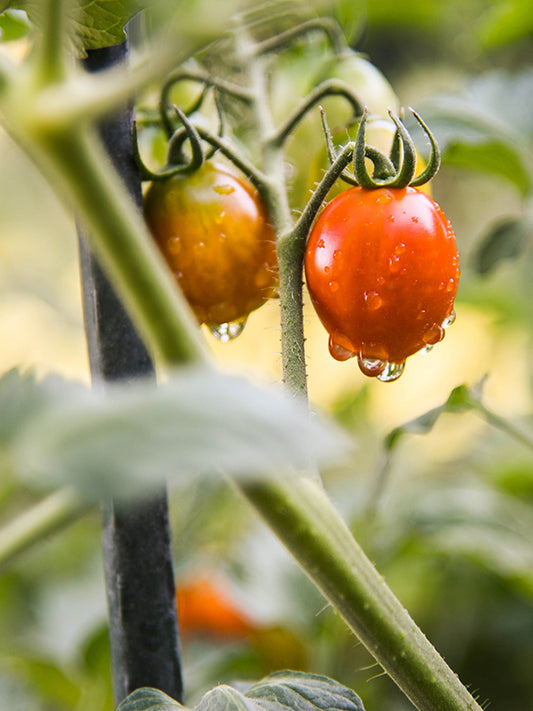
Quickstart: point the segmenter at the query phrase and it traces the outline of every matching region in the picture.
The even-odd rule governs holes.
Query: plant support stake
[[[162,490],[157,496],[134,507],[122,508],[113,501],[102,503],[104,561],[110,621],[110,638],[115,700],[117,704],[138,687],[149,686],[158,688],[177,700],[182,700],[183,690],[179,641],[166,492]],[[154,368],[148,352],[87,243],[86,237],[80,228],[80,256],[85,324],[93,383],[154,376]],[[105,147],[139,209],[142,199],[140,175],[134,159],[132,125],[133,113],[129,106],[100,123],[100,134]],[[84,62],[87,71],[94,72],[127,59],[127,44],[90,51]]]

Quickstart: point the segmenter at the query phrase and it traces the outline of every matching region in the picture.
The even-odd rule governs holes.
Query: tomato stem
[[[405,693],[419,711],[481,711],[481,708],[420,630],[388,587],[351,534],[319,483],[303,478],[292,478],[286,481],[238,483],[240,490],[259,512],[300,564],[304,571],[342,616],[349,626],[387,673]]]
[[[283,32],[256,44],[254,48],[254,54],[258,56],[279,51],[292,45],[296,39],[304,35],[308,35],[313,32],[320,32],[324,34],[329,41],[335,53],[340,54],[347,49],[346,41],[339,25],[333,19],[325,18],[313,18]]]
[[[322,83],[312,91],[283,123],[279,126],[274,134],[268,139],[268,143],[273,147],[280,148],[291,134],[299,123],[309,112],[314,107],[319,103],[322,98],[329,96],[343,96],[352,105],[355,119],[362,115],[362,106],[358,97],[351,89],[348,84],[340,80],[332,79]]]

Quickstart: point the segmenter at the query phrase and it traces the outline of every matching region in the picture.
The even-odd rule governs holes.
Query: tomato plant
[[[407,357],[442,340],[445,327],[451,323],[459,276],[459,258],[451,225],[440,208],[432,199],[415,188],[380,188],[373,190],[354,187],[338,195],[320,215],[309,238],[305,260],[307,283],[314,307],[330,335],[329,346],[332,357],[342,361],[355,356],[363,373],[384,380],[393,380],[401,375]]]
[[[160,248],[200,323],[207,323],[215,333],[226,334],[228,327],[219,329],[223,325],[241,321],[276,293],[276,256],[274,236],[267,214],[254,188],[230,168],[219,163],[207,162],[192,174],[179,174],[165,180],[153,182],[146,192],[144,203],[147,222]]]

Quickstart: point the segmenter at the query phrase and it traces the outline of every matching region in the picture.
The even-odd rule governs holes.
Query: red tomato
[[[207,162],[193,174],[178,175],[166,180],[152,183],[145,196],[144,205],[146,221],[177,280],[200,323],[211,325],[229,324],[246,318],[251,311],[257,308],[276,293],[277,275],[277,262],[274,234],[265,209],[255,190],[248,182],[224,165]]]
[[[216,585],[205,578],[198,578],[179,586],[176,594],[180,627],[181,632],[186,636],[203,635],[215,636],[226,639],[243,637],[249,634],[254,630],[254,626],[246,614]]]
[[[451,225],[438,205],[427,195],[414,188],[366,190],[357,187],[344,191],[329,203],[319,217],[310,235],[305,258],[305,266],[308,289],[317,314],[330,335],[329,346],[331,355],[338,360],[345,360],[356,355],[362,372],[386,381],[394,380],[401,375],[407,357],[442,340],[446,326],[454,320],[453,306],[460,274],[458,253]]]

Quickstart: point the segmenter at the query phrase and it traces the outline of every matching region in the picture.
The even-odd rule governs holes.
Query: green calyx
[[[429,160],[423,172],[415,177],[417,158],[416,147],[402,119],[389,109],[389,116],[396,126],[396,131],[389,155],[366,143],[366,128],[368,112],[365,106],[357,132],[353,157],[353,176],[345,170],[340,177],[347,183],[369,189],[375,189],[385,187],[401,189],[408,186],[419,187],[433,178],[440,167],[440,150],[435,138],[429,128],[418,114],[413,109],[409,109],[428,138],[431,148]],[[332,163],[337,154],[324,115],[322,115],[322,123],[330,162]],[[368,171],[367,158],[373,166],[372,174]]]

